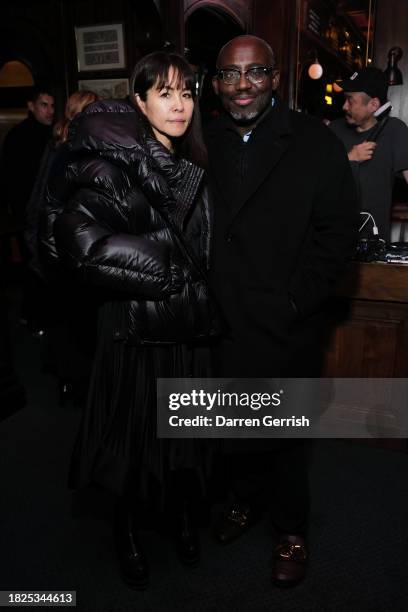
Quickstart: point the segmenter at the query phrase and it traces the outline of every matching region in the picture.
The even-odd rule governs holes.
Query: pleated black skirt
[[[101,317],[99,325],[98,341],[87,403],[72,457],[69,478],[69,487],[77,489],[96,483],[119,495],[130,494],[134,497],[149,502],[153,490],[162,500],[168,479],[173,470],[194,470],[203,484],[211,466],[213,453],[209,441],[196,439],[158,439],[156,417],[156,382],[158,377],[210,377],[210,352],[207,346],[170,345],[166,346],[131,346],[113,340],[111,318],[106,314]]]

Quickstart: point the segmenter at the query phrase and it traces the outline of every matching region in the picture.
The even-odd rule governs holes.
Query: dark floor
[[[123,584],[117,570],[106,499],[101,492],[90,493],[80,512],[66,486],[67,467],[80,414],[71,404],[59,407],[54,379],[42,373],[40,356],[41,342],[12,321],[16,370],[27,389],[28,399],[26,407],[0,423],[0,478],[2,494],[0,508],[1,544],[0,590],[77,590],[78,609],[85,612],[190,612],[202,610],[218,612],[259,612],[275,610],[279,612],[371,612],[404,611],[408,609],[408,477],[408,454],[343,441],[323,440],[316,443],[311,470],[312,516],[310,535],[311,563],[307,581],[295,589],[282,591],[270,585],[269,574],[273,536],[266,519],[238,541],[225,548],[216,546],[207,531],[202,531],[202,562],[197,569],[186,569],[178,563],[170,541],[150,532],[143,534],[151,565],[151,585],[145,593],[132,592]]]

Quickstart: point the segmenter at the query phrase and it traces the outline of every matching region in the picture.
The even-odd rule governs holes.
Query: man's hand
[[[350,151],[349,150],[348,157],[349,161],[363,162],[371,159],[373,155],[375,149],[377,145],[374,141],[365,141],[357,145],[354,145]]]

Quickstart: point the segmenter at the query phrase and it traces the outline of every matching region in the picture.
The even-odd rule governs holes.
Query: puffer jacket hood
[[[137,114],[134,107],[125,100],[100,100],[90,104],[71,121],[69,128],[68,144],[71,151],[99,151],[107,154],[116,151],[119,158],[128,163],[132,158],[137,159],[137,154],[142,151],[142,145],[138,142]],[[109,121],[107,121],[107,113],[109,113]]]

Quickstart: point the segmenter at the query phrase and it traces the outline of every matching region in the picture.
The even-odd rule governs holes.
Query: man
[[[368,235],[373,234],[374,221],[380,237],[386,240],[390,240],[391,213],[393,178],[400,171],[408,183],[408,128],[401,120],[388,116],[389,108],[383,108],[387,101],[387,77],[382,71],[374,67],[367,67],[355,73],[341,85],[346,99],[343,107],[345,117],[332,122],[330,127],[345,145],[359,191],[361,210],[369,212],[374,217],[367,222],[364,229],[368,231]],[[366,220],[361,215],[361,224]]]
[[[34,88],[27,103],[28,111],[28,117],[8,132],[3,143],[1,175],[2,199],[2,205],[6,207],[16,229],[16,236],[24,266],[23,291],[23,300],[21,314],[21,321],[28,324],[32,331],[42,333],[43,316],[42,287],[34,273],[27,267],[30,256],[28,245],[24,235],[27,207],[30,197],[39,169],[42,156],[45,150],[46,145],[52,136],[52,125],[55,111],[54,98],[48,88]]]
[[[208,128],[207,139],[214,196],[214,232],[212,282],[230,327],[230,333],[215,351],[216,375],[222,377],[246,377],[318,376],[321,352],[315,350],[322,332],[318,314],[331,291],[353,247],[357,222],[354,182],[342,144],[318,121],[288,110],[275,93],[280,80],[273,51],[264,40],[246,35],[235,38],[224,46],[219,53],[213,85],[226,113]],[[268,456],[262,458],[263,467],[267,461],[268,483],[273,502],[273,521],[280,535],[271,579],[279,585],[294,585],[304,578],[307,558],[306,535],[308,511],[308,489],[305,448],[301,440],[267,440]],[[245,478],[246,465],[257,457],[239,452],[232,459],[234,503],[216,527],[216,538],[225,544],[243,533],[255,520],[253,478]],[[236,441],[236,451],[242,451],[242,442]]]
[[[34,88],[31,93],[30,98],[27,102],[28,114],[27,118],[8,132],[3,143],[2,160],[2,170],[4,187],[3,196],[11,214],[20,225],[24,225],[26,208],[38,171],[41,158],[46,146],[52,135],[52,126],[55,108],[54,98],[49,92],[47,88]]]

